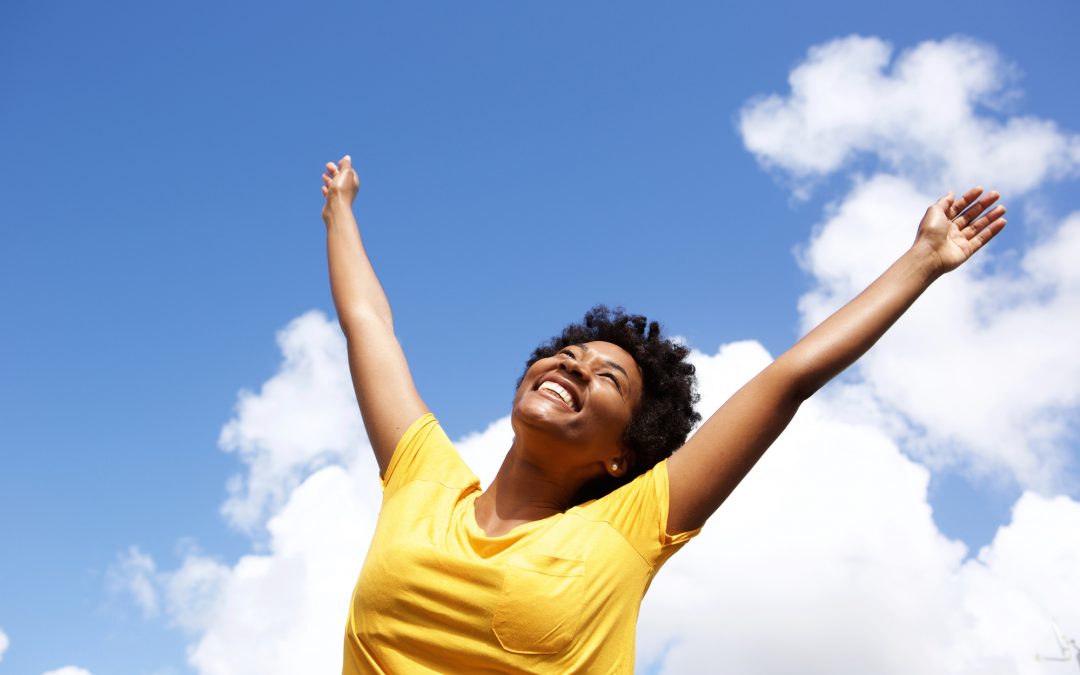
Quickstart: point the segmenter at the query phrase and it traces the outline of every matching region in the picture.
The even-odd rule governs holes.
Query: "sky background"
[[[653,317],[697,350],[704,415],[902,253],[930,199],[979,181],[1003,191],[1010,224],[970,267],[941,281],[857,369],[819,395],[702,536],[662,571],[639,624],[639,671],[792,672],[782,659],[753,658],[715,636],[738,633],[715,607],[733,607],[749,635],[802,634],[786,651],[833,673],[846,649],[853,672],[1060,672],[1032,657],[1058,651],[1049,620],[1080,641],[1079,379],[1080,279],[1073,270],[1080,248],[1076,3],[966,3],[721,5],[717,3],[134,3],[18,3],[0,8],[0,317],[0,673],[43,673],[73,665],[66,675],[294,672],[278,647],[320,673],[338,668],[344,607],[364,554],[378,489],[348,381],[328,285],[319,177],[324,162],[351,153],[362,182],[355,209],[369,254],[387,293],[418,390],[466,455],[482,466],[502,458],[514,385],[532,348],[600,301]],[[765,599],[796,572],[775,562],[802,549],[802,580],[823,595]],[[933,578],[910,593],[911,603],[875,592]],[[884,625],[859,614],[868,606],[898,618]],[[851,647],[850,625],[867,626],[861,648]],[[754,570],[768,581],[724,584]],[[928,627],[923,612],[957,619]],[[842,566],[869,559],[870,576]],[[302,612],[283,587],[305,598]]]

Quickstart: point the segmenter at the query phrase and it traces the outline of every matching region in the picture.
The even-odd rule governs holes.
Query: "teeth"
[[[550,381],[545,381],[540,385],[539,389],[547,389],[559,395],[567,405],[573,409],[573,399],[567,390],[557,383]]]

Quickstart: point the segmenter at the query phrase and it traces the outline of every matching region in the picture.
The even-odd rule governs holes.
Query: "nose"
[[[587,381],[591,376],[591,371],[587,365],[582,361],[567,358],[562,361],[560,368],[568,373],[577,380]]]

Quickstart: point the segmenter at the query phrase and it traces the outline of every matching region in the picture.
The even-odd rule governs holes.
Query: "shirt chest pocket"
[[[563,650],[571,641],[579,629],[584,589],[585,561],[540,554],[519,554],[512,557],[508,563],[502,588],[493,613],[492,628],[501,645],[510,652],[526,654],[552,654]]]

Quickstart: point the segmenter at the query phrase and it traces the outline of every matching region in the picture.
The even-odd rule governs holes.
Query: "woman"
[[[511,414],[514,440],[492,484],[483,491],[417,393],[393,330],[391,310],[362,246],[351,207],[360,183],[347,155],[323,175],[330,279],[339,321],[345,334],[356,395],[383,482],[383,503],[373,540],[353,595],[345,638],[344,673],[483,672],[633,672],[635,626],[640,602],[658,568],[697,532],[789,423],[803,401],[866,352],[937,277],[959,266],[1006,225],[996,193],[974,188],[958,199],[950,193],[927,208],[912,246],[869,287],[785,352],[729,399],[688,441],[688,432],[700,418],[694,411],[693,367],[684,361],[689,350],[660,337],[657,324],[599,307],[534,352],[518,385]]]

